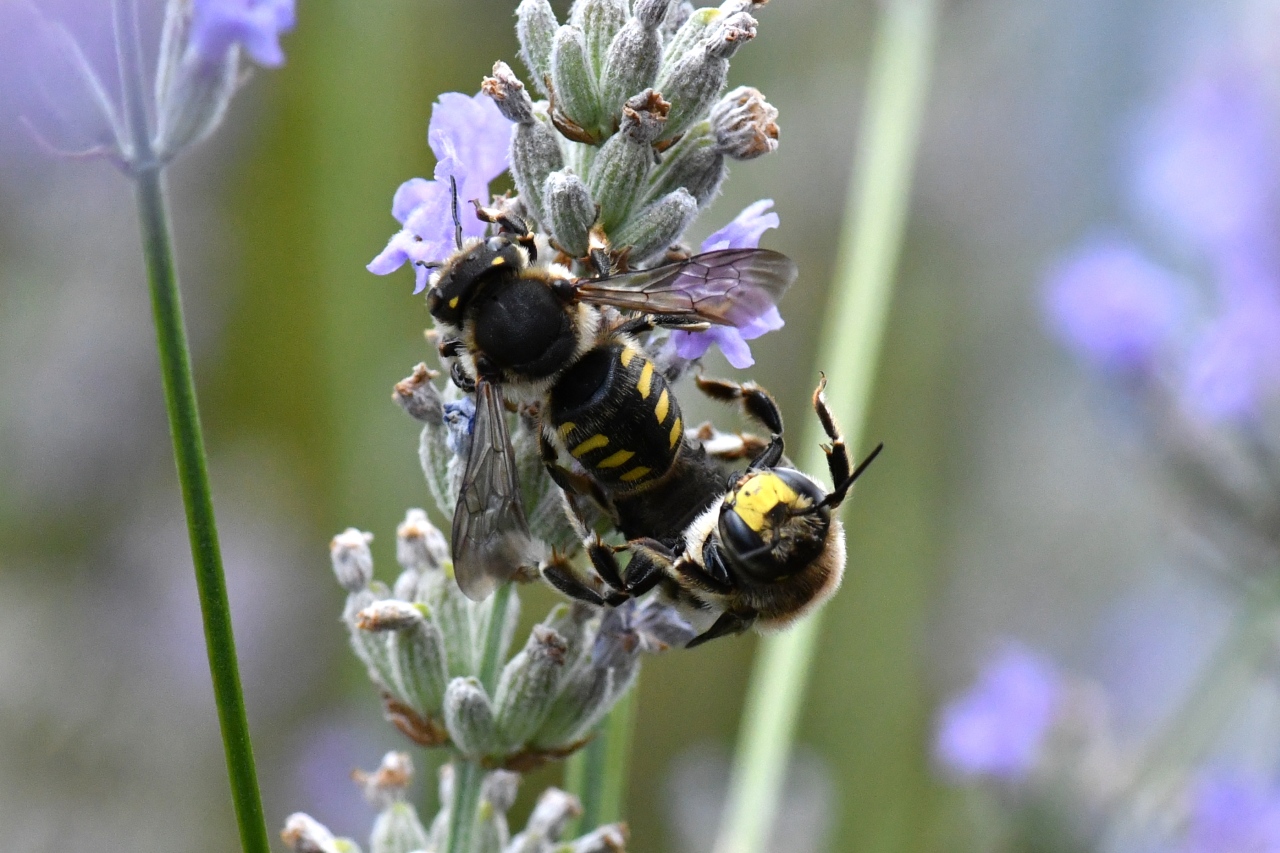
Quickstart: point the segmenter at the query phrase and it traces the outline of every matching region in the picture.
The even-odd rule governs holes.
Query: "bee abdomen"
[[[549,421],[566,451],[580,463],[606,488],[620,494],[642,490],[656,482],[670,469],[680,449],[683,427],[679,406],[664,377],[644,355],[632,347],[619,343],[599,347],[586,354],[558,380],[550,395]]]

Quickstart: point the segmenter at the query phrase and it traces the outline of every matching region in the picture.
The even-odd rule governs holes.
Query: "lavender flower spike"
[[[1201,777],[1194,789],[1191,819],[1187,838],[1178,853],[1235,853],[1239,851],[1274,851],[1280,848],[1280,790],[1239,774],[1216,772]]]
[[[784,323],[775,305],[737,326],[714,326],[702,332],[672,332],[671,339],[677,355],[685,359],[700,358],[713,343],[717,344],[731,365],[739,370],[755,364],[746,340],[753,340],[770,331],[780,329]],[[707,252],[725,249],[757,248],[764,231],[780,226],[780,218],[776,212],[770,212],[774,202],[770,199],[762,199],[748,206],[728,224],[711,235],[701,244],[701,252]]]
[[[190,52],[211,66],[222,62],[233,45],[240,44],[252,59],[261,66],[273,68],[281,66],[285,59],[279,43],[280,34],[291,30],[295,26],[294,0],[194,0],[189,45]]]
[[[985,665],[975,685],[967,692],[945,704],[939,719],[935,747],[936,757],[945,768],[962,776],[991,776],[1015,782],[1026,777],[1038,761],[1047,733],[1057,714],[1063,695],[1061,678],[1050,662],[1021,646],[1010,645]]]
[[[1128,243],[1114,238],[1101,238],[1085,243],[1051,270],[1046,281],[1045,308],[1048,323],[1067,346],[1096,368],[1119,373],[1141,373],[1151,368],[1158,354],[1181,324],[1183,308],[1179,281]]]
[[[449,178],[456,180],[460,201],[476,199],[488,203],[490,182],[507,170],[509,142],[514,124],[501,115],[492,100],[482,94],[473,97],[457,93],[444,93],[434,105],[428,131],[428,143],[437,160],[433,181],[415,177],[401,185],[393,200],[392,215],[405,227],[391,238],[384,250],[366,266],[369,271],[378,275],[389,274],[408,262],[415,264],[416,294],[425,289],[429,275],[423,264],[441,261],[455,249]],[[464,215],[462,219],[464,237],[480,237],[484,232],[484,224],[475,217]]]

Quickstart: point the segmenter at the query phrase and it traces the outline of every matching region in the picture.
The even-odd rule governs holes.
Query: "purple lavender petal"
[[[1197,783],[1193,794],[1191,819],[1185,844],[1181,849],[1185,853],[1241,853],[1246,850],[1261,853],[1275,853],[1280,850],[1280,790],[1259,780],[1232,773],[1214,772],[1203,775]]]
[[[1261,238],[1271,234],[1278,176],[1273,116],[1263,82],[1256,74],[1221,68],[1186,82],[1151,116],[1134,141],[1137,162],[1130,193],[1137,208],[1167,226],[1174,237],[1213,250]]]
[[[962,776],[989,776],[1016,781],[1028,775],[1038,760],[1045,737],[1057,714],[1063,692],[1060,676],[1048,659],[1012,643],[985,665],[976,683],[970,690],[946,703],[940,715],[935,746],[936,756],[945,768]]]
[[[435,181],[430,181],[420,178],[413,178],[400,185],[393,198],[392,215],[402,225],[415,210],[425,204],[448,204],[449,200],[448,187]]]
[[[706,238],[701,245],[701,251],[706,252],[724,249],[757,248],[764,232],[769,229],[779,227],[780,219],[777,213],[768,212],[774,205],[773,199],[763,199],[755,202],[744,209],[729,223]]]
[[[744,369],[753,365],[754,361],[750,348],[743,338],[739,330],[733,327],[721,327],[712,328],[705,333],[709,335],[720,349],[728,362],[736,369]]]
[[[692,333],[680,331],[673,331],[670,338],[675,348],[676,354],[681,358],[690,360],[702,357],[709,348],[712,342],[712,337],[704,333]]]
[[[462,184],[467,180],[486,185],[509,168],[509,146],[514,124],[501,115],[492,99],[479,93],[474,96],[454,92],[442,94],[433,109],[428,131],[428,141],[438,160],[434,176],[445,184],[451,175]]]
[[[1068,347],[1099,369],[1120,372],[1140,372],[1150,369],[1161,350],[1166,346],[1182,322],[1183,306],[1180,281],[1126,242],[1111,237],[1089,241],[1050,270],[1045,287],[1045,310],[1048,324]]]
[[[293,0],[194,0],[189,42],[189,50],[204,62],[212,64],[221,61],[234,44],[239,43],[256,63],[265,67],[278,67],[283,64],[285,58],[279,43],[280,35],[292,29],[295,21]]]

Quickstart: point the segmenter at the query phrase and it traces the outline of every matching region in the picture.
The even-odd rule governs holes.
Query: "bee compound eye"
[[[721,512],[719,523],[719,531],[723,542],[729,551],[736,556],[750,554],[758,551],[764,547],[764,541],[758,532],[752,529],[736,510],[726,507]]]

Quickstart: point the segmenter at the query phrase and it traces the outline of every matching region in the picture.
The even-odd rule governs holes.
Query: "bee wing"
[[[774,306],[799,273],[795,262],[781,253],[762,249],[727,249],[700,254],[679,262],[601,279],[585,279],[577,282],[578,299],[642,313],[694,317],[716,324],[741,326],[762,315]]]
[[[452,546],[455,576],[463,593],[473,600],[482,601],[523,566],[536,565],[540,557],[538,544],[531,535],[521,501],[514,454],[509,436],[500,393],[492,383],[481,380],[476,383],[476,410],[471,443],[452,523]]]

